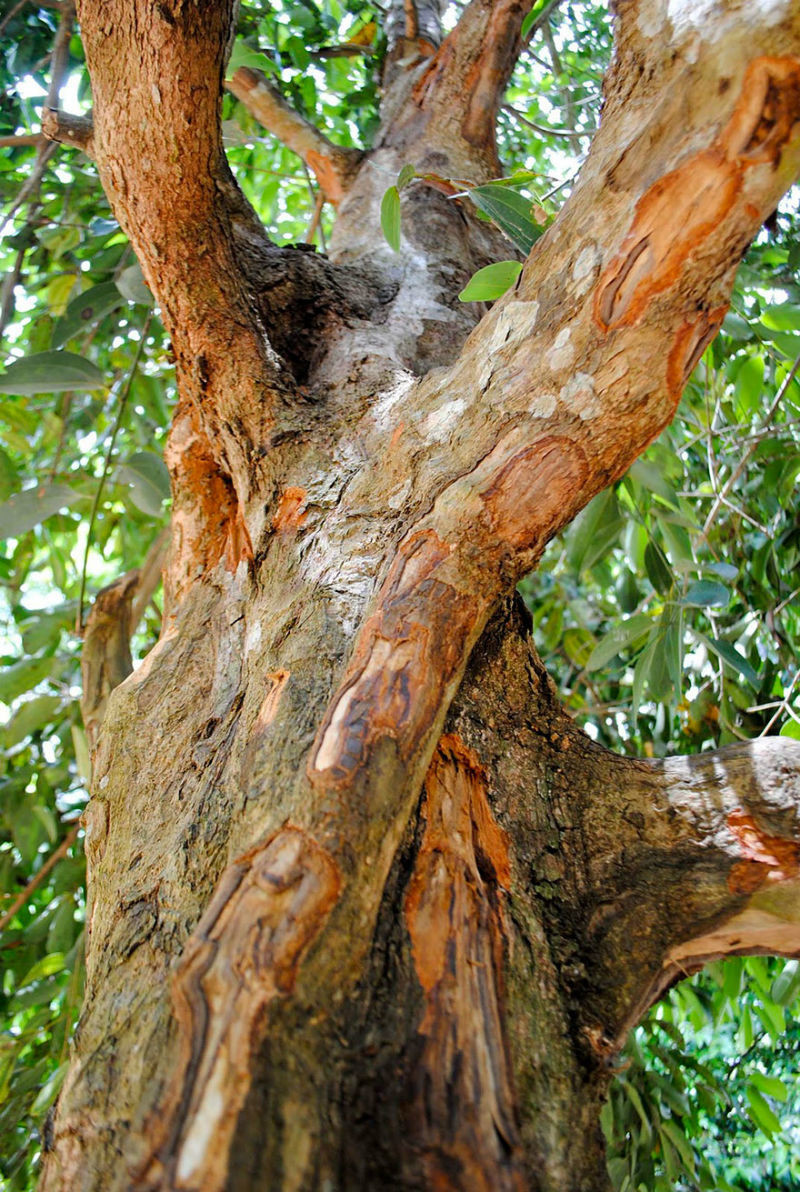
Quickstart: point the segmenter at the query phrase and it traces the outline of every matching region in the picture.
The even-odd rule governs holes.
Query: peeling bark
[[[95,98],[94,153],[111,203],[136,249],[175,346],[180,397],[167,450],[175,497],[164,631],[156,648],[109,696],[86,817],[89,888],[86,1002],[44,1172],[42,1189],[198,1189],[497,1188],[594,1192],[607,1186],[598,1121],[612,1057],[635,1020],[680,972],[742,948],[797,953],[798,756],[785,742],[658,765],[617,757],[593,745],[566,717],[505,596],[555,533],[632,460],[672,417],[689,371],[722,320],[740,254],[800,167],[800,18],[792,5],[728,5],[724,16],[650,0],[624,4],[601,129],[572,198],[526,262],[518,286],[484,316],[455,299],[470,272],[509,249],[458,203],[417,182],[403,190],[403,241],[397,255],[378,241],[379,205],[388,178],[406,161],[446,177],[486,178],[497,168],[492,125],[528,5],[474,0],[434,54],[421,44],[432,6],[403,5],[402,34],[416,52],[392,56],[376,147],[320,183],[339,204],[330,260],[271,245],[226,170],[217,120],[231,5],[82,1],[80,15]],[[306,155],[338,156],[295,116],[272,107],[274,130]]]

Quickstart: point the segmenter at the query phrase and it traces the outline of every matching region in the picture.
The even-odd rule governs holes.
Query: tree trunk
[[[403,246],[394,255],[378,234],[381,196],[405,161],[440,177],[485,179],[497,172],[493,116],[519,48],[526,2],[474,0],[438,50],[436,5],[406,5],[420,19],[393,22],[381,135],[368,155],[343,153],[284,109],[254,72],[238,71],[234,84],[308,161],[340,211],[330,259],[271,245],[230,177],[222,152],[217,111],[232,4],[86,0],[78,7],[95,101],[92,147],[106,191],[139,256],[174,346],[180,394],[168,450],[175,499],[164,630],[158,646],[107,698],[86,819],[89,895],[86,999],[43,1173],[43,1189],[275,1190],[379,1188],[598,1190],[607,1186],[598,1118],[616,1052],[639,1015],[679,976],[726,952],[800,952],[799,747],[785,739],[659,764],[618,757],[594,744],[566,717],[528,639],[524,614],[508,595],[554,535],[670,421],[688,375],[721,321],[740,254],[797,172],[800,155],[800,16],[790,3],[726,7],[630,0],[618,5],[617,49],[599,134],[571,200],[527,261],[516,289],[484,315],[455,298],[472,271],[510,249],[464,205],[419,180],[403,191]],[[128,643],[108,629],[109,595],[87,630],[87,690],[105,697]],[[120,618],[133,587],[120,584]]]

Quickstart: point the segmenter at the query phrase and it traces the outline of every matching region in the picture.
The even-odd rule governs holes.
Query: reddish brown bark
[[[226,171],[217,121],[229,6],[82,1],[80,15],[96,99],[94,149],[107,194],[134,244],[174,342],[181,395],[168,451],[175,497],[168,611],[161,643],[109,699],[87,818],[90,889],[87,1000],[73,1065],[64,1087],[43,1187],[201,1189],[398,1187],[600,1189],[605,1181],[597,1121],[612,1055],[637,1017],[682,969],[744,946],[800,952],[795,906],[797,807],[780,801],[797,784],[797,754],[758,750],[661,768],[599,751],[564,716],[504,597],[559,530],[669,422],[691,367],[720,323],[740,255],[800,166],[800,17],[791,7],[731,12],[720,25],[651,0],[625,4],[600,134],[571,200],[526,263],[518,285],[483,318],[456,303],[457,281],[504,246],[456,204],[419,183],[405,188],[401,253],[375,244],[385,181],[407,161],[448,177],[484,178],[494,169],[493,113],[518,48],[524,5],[475,0],[430,62],[394,60],[377,147],[337,176],[339,215],[330,262],[271,246]],[[667,900],[641,877],[668,856]],[[288,121],[307,158],[320,147],[306,127]],[[714,815],[697,815],[686,789],[713,803]]]

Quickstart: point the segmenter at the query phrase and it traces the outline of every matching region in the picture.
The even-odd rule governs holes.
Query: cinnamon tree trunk
[[[77,6],[96,105],[89,147],[116,215],[131,238],[173,343],[180,395],[169,446],[174,508],[163,636],[140,667],[123,681],[131,579],[105,595],[87,630],[87,718],[98,726],[96,700],[108,701],[94,756],[93,796],[86,813],[89,899],[86,1000],[46,1159],[42,1188],[200,1190],[399,1188],[597,1190],[608,1186],[598,1120],[614,1056],[632,1025],[674,979],[723,954],[760,951],[800,954],[800,747],[785,738],[662,763],[621,758],[591,742],[564,714],[509,593],[553,537],[669,423],[689,373],[720,325],[740,255],[800,168],[800,10],[789,0],[719,6],[661,0],[621,0],[601,126],[572,198],[526,262],[516,288],[480,318],[455,297],[476,267],[510,254],[494,230],[422,180],[403,190],[403,242],[395,255],[378,235],[380,198],[403,163],[442,176],[482,181],[497,174],[494,115],[520,46],[524,0],[473,0],[443,42],[435,2],[392,9],[381,132],[368,154],[339,150],[306,124],[254,72],[240,69],[230,86],[313,167],[338,216],[330,258],[272,245],[229,174],[220,142],[219,105],[233,0],[84,0]]]

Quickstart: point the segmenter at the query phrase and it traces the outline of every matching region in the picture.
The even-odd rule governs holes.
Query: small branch
[[[76,841],[81,824],[76,823],[59,846],[50,856],[36,875],[26,885],[12,905],[0,918],[0,931],[4,930],[7,925],[27,902],[55,866],[66,854],[69,849]]]
[[[7,222],[36,192],[42,180],[48,163],[55,153],[57,148],[55,144],[41,144],[36,164],[30,174],[3,217],[3,222]]]
[[[346,149],[332,144],[319,129],[294,109],[262,73],[247,67],[239,67],[225,85],[266,128],[306,163],[313,171],[326,198],[336,205],[340,202],[363,155],[360,150]]]
[[[729,493],[744,471],[760,440],[756,439],[748,447],[741,457],[738,464],[720,490],[703,526],[702,536],[706,538],[722,506],[726,504],[726,499]],[[798,356],[778,390],[775,397],[764,418],[764,427],[769,426],[782,401],[789,386],[800,368],[800,356]]]
[[[93,135],[93,122],[91,116],[83,116],[62,112],[55,108],[44,107],[41,118],[43,135],[49,141],[68,145],[79,149],[92,160],[94,156]]]
[[[12,268],[6,275],[0,288],[0,343],[4,335],[6,327],[14,311],[14,291],[20,280],[23,262],[28,245],[25,245],[18,250]]]
[[[46,108],[57,108],[60,93],[67,70],[69,58],[69,44],[73,29],[75,18],[75,7],[72,0],[63,0],[60,10],[61,17],[53,46],[50,62],[50,81],[46,103]]]
[[[553,136],[574,139],[590,138],[594,133],[595,129],[588,129],[584,130],[564,128],[553,128],[534,123],[510,104],[504,104],[502,109],[513,115],[520,123],[545,136]]]
[[[42,132],[38,133],[18,134],[4,136],[0,137],[0,147],[10,147],[37,146],[41,144],[44,139]]]

